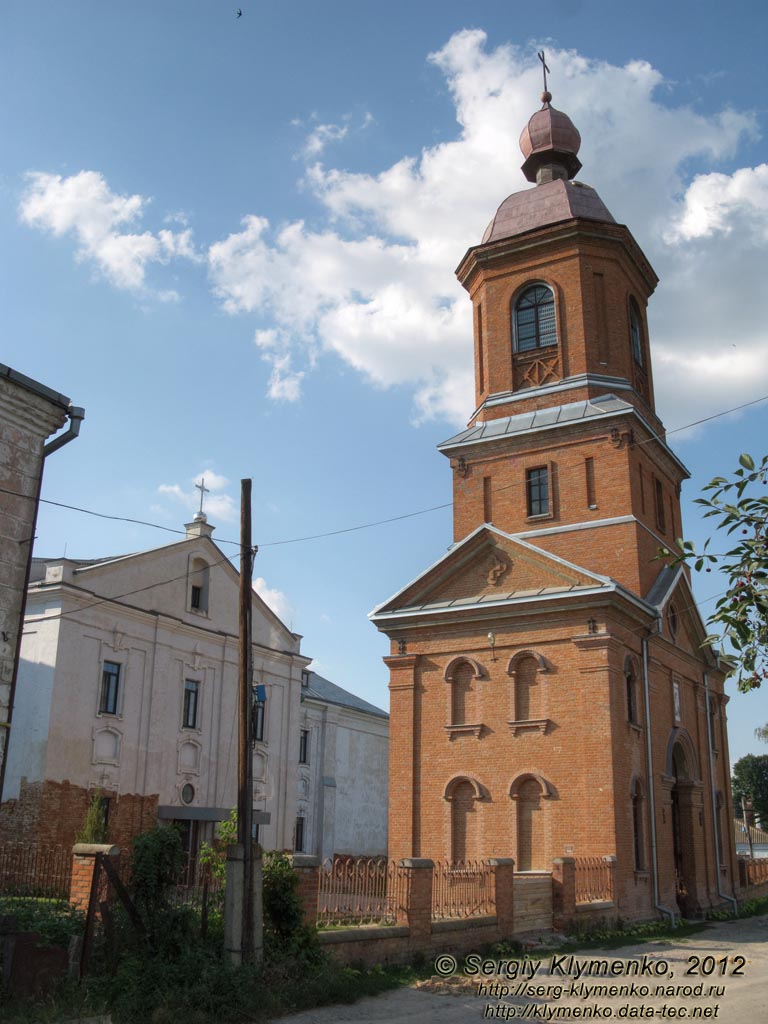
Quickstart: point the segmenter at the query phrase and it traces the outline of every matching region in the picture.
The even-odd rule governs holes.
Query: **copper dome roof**
[[[521,134],[519,142],[525,161],[522,168],[528,181],[535,181],[538,168],[543,164],[552,162],[562,164],[566,169],[568,178],[574,177],[582,166],[577,157],[581,142],[580,134],[566,114],[553,108],[546,99],[542,109],[533,114]]]
[[[500,206],[485,232],[481,244],[494,242],[546,226],[577,218],[612,223],[616,222],[595,190],[590,185],[558,179],[510,195]]]

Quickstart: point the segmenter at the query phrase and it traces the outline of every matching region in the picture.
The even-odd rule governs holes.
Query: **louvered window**
[[[554,296],[552,290],[543,285],[535,285],[526,289],[520,296],[515,306],[515,350],[520,353],[531,351],[540,348],[557,345],[557,335]]]

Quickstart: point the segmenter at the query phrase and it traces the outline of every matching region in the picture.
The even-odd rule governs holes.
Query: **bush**
[[[19,930],[39,933],[45,944],[67,948],[72,937],[83,933],[85,917],[81,911],[73,907],[65,900],[56,900],[27,897],[0,897],[0,915],[9,915],[16,920]]]

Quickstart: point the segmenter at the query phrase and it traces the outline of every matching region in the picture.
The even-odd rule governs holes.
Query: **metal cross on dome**
[[[196,489],[200,490],[200,503],[199,514],[203,515],[203,507],[204,497],[206,493],[210,493],[210,489],[206,488],[204,478],[203,476],[200,483],[194,485]]]
[[[537,55],[542,64],[543,75],[544,79],[544,91],[547,92],[547,74],[551,72],[547,65],[545,59],[545,51],[539,51]]]

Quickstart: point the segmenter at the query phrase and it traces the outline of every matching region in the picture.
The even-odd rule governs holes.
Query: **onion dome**
[[[551,107],[551,94],[546,90],[542,95],[543,107],[531,117],[520,136],[519,144],[525,159],[522,169],[528,181],[542,184],[557,179],[571,180],[582,167],[577,155],[581,142],[580,134],[566,114]]]

